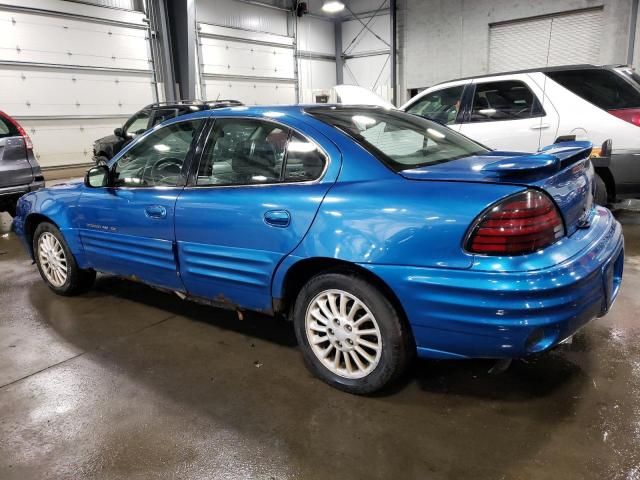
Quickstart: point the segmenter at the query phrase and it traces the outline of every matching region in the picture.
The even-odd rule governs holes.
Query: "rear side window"
[[[320,177],[324,169],[326,160],[324,155],[314,143],[308,140],[301,135],[294,132],[291,137],[288,144],[284,176],[285,182],[311,181]]]
[[[9,136],[10,132],[9,126],[8,125],[5,121],[5,120],[0,117],[0,137],[5,137]]]
[[[309,181],[318,179],[323,173],[327,159],[315,143],[281,125],[256,119],[236,118],[216,119],[207,141],[199,165],[196,184],[200,186],[246,185]]]
[[[444,124],[454,124],[460,109],[461,97],[465,86],[457,86],[443,89],[432,92],[424,96],[409,107],[406,111],[410,113],[434,120]]]
[[[1,116],[0,117],[0,138],[6,138],[4,137],[14,136],[18,134],[14,126],[6,120]]]
[[[546,75],[578,96],[604,110],[608,110],[640,107],[640,90],[636,89],[627,81],[613,71],[607,70],[587,69],[589,70],[579,70],[547,72]]]
[[[478,83],[475,88],[470,122],[480,122],[524,119],[543,116],[544,112],[537,98],[525,83],[518,81],[499,81],[501,82]]]

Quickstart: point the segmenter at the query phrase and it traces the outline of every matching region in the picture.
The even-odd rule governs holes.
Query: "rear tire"
[[[312,278],[301,290],[294,305],[293,316],[296,335],[306,364],[310,371],[327,383],[343,391],[354,394],[370,394],[390,384],[402,374],[412,356],[413,343],[408,328],[386,296],[375,286],[354,273],[325,273]]]
[[[608,193],[606,185],[602,177],[598,174],[594,174],[595,191],[594,200],[597,205],[606,206],[608,203]]]
[[[97,273],[93,270],[80,269],[65,240],[58,228],[50,222],[42,222],[36,228],[33,238],[33,250],[36,263],[41,276],[49,288],[59,295],[71,296],[86,292],[93,286]]]

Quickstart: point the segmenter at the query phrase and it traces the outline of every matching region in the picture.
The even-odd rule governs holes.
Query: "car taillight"
[[[627,109],[622,109],[608,110],[608,114],[609,113],[619,118],[640,127],[640,108],[629,108]]]
[[[1,111],[0,112],[0,117],[4,118],[7,121],[15,127],[19,135],[22,136],[25,143],[25,147],[29,150],[33,150],[33,145],[31,140],[27,133],[21,125],[14,119],[8,115]]]
[[[476,222],[467,240],[466,248],[469,252],[490,255],[518,255],[532,253],[552,244],[565,235],[563,222],[555,205],[547,195],[535,190],[528,190],[504,199],[483,213]]]

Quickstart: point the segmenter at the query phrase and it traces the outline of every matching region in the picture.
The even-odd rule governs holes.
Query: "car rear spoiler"
[[[490,163],[481,168],[481,171],[491,174],[497,174],[501,176],[517,176],[535,174],[553,171],[558,171],[572,164],[589,157],[592,151],[592,146],[591,142],[583,141],[576,141],[574,142],[565,142],[549,145],[538,152],[533,154],[524,154],[521,156],[504,158],[495,162]]]

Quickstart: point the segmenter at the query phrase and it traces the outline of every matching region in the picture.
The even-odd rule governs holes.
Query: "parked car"
[[[114,134],[103,137],[94,142],[93,153],[93,159],[96,164],[105,164],[136,137],[166,120],[189,113],[211,109],[243,105],[238,100],[219,100],[211,102],[184,100],[180,101],[156,103],[148,105],[134,114],[124,123],[123,127],[119,127],[114,130]]]
[[[607,209],[594,205],[590,142],[573,142],[551,146],[531,155],[492,151],[435,122],[401,112],[373,107],[326,106],[256,107],[206,111],[175,118],[138,137],[108,164],[91,168],[83,181],[35,191],[20,199],[15,226],[49,288],[64,296],[90,289],[98,270],[135,279],[186,297],[229,308],[291,317],[305,361],[317,376],[344,391],[361,394],[373,392],[398,377],[414,354],[430,358],[514,358],[548,350],[609,310],[621,283],[624,251],[621,226]]]
[[[25,193],[39,189],[44,186],[44,179],[39,165],[34,155],[32,141],[22,126],[14,119],[0,110],[0,212],[7,212],[14,217],[18,198]]]
[[[562,141],[589,140],[595,145],[593,161],[597,175],[597,203],[604,204],[618,197],[640,196],[640,77],[628,66],[575,65],[519,71],[465,78],[442,83],[426,89],[402,106],[401,110],[434,119],[465,135],[494,149],[517,151],[534,151],[546,145]]]

